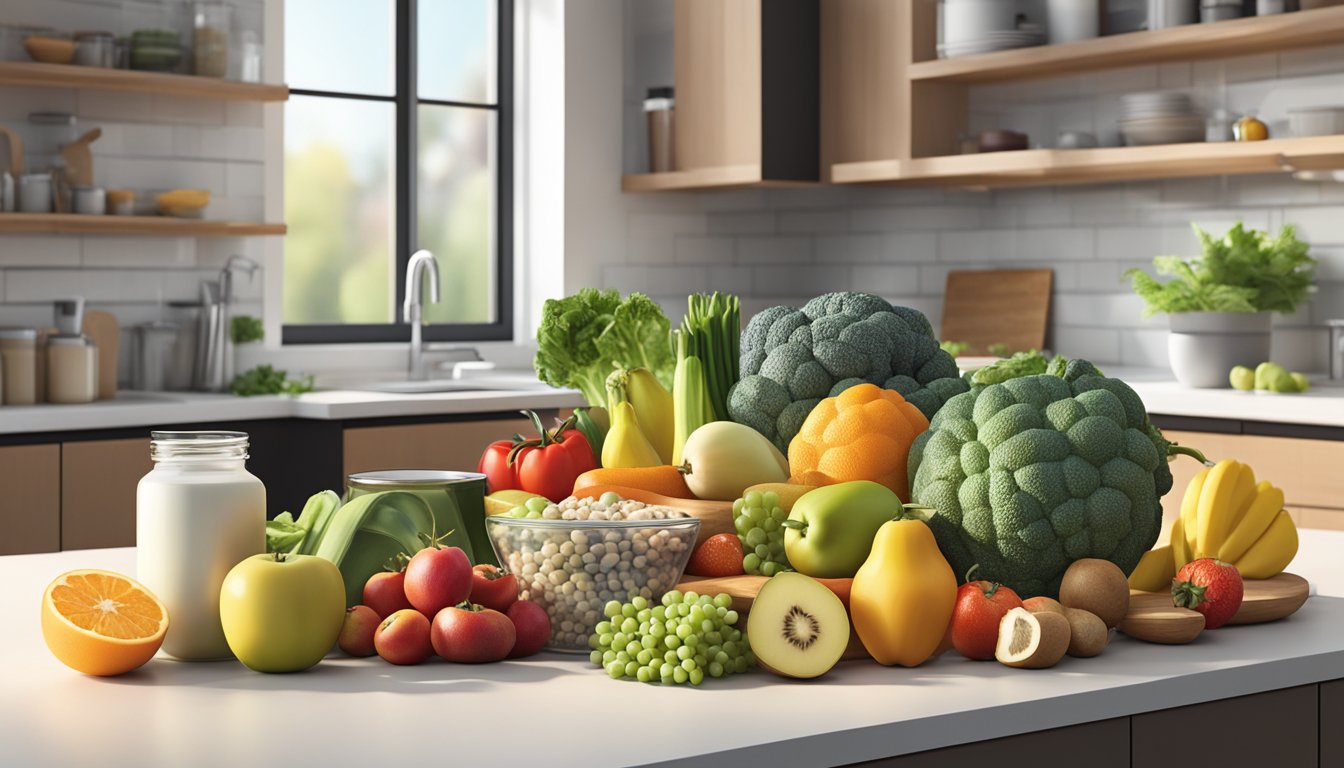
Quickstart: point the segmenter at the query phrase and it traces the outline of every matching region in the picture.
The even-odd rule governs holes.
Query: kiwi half
[[[1033,613],[1023,608],[1013,608],[1001,619],[995,656],[1001,663],[1012,667],[1036,669],[1051,667],[1063,658],[1069,646],[1071,635],[1069,621],[1064,615],[1048,611]]]
[[[748,615],[747,630],[751,648],[761,666],[780,676],[794,678],[815,678],[830,670],[840,659],[850,641],[850,624],[844,604],[836,594],[815,579],[796,572],[783,572],[763,583]]]

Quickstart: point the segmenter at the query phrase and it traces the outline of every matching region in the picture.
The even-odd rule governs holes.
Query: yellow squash
[[[948,628],[956,600],[957,579],[938,547],[932,532],[921,519],[898,519],[883,524],[876,535],[869,555],[853,579],[850,597],[850,607],[853,626],[868,653],[881,664],[911,667],[921,664],[935,654]]]
[[[614,403],[610,408],[611,427],[604,442],[602,450],[602,466],[609,468],[629,468],[658,466],[662,464],[661,457],[642,432],[634,409],[629,402]]]
[[[672,394],[667,391],[650,371],[644,368],[635,368],[626,372],[625,385],[627,396],[635,411],[643,434],[658,453],[664,465],[673,464],[674,416],[674,406]]]

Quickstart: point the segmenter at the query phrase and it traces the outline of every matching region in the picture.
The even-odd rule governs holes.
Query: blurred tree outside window
[[[404,267],[409,254],[423,247],[434,253],[440,265],[441,302],[425,305],[426,339],[508,338],[510,324],[502,236],[507,220],[500,187],[508,117],[501,105],[507,71],[501,26],[511,18],[510,0],[285,0],[285,72],[292,95],[285,108],[285,239],[283,309],[286,341],[371,341],[409,338],[409,329],[400,321]]]

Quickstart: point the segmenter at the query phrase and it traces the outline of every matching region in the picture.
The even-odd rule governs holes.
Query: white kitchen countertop
[[[539,385],[532,389],[463,391],[421,394],[395,394],[350,390],[321,390],[292,397],[275,395],[247,397],[197,392],[121,392],[116,399],[78,405],[0,406],[0,434],[104,429],[287,418],[330,419],[351,419],[518,411],[522,409],[567,408],[585,404],[581,395],[574,391],[553,389]]]
[[[325,389],[295,397],[265,396],[243,398],[230,395],[187,392],[138,393],[124,391],[117,399],[81,405],[0,406],[0,434],[101,429],[280,418],[349,419],[515,411],[524,408],[568,408],[585,404],[576,391],[552,389],[538,383],[529,371],[490,373],[491,380],[504,381],[516,389],[464,391],[423,394],[393,394],[347,389]],[[1190,389],[1177,384],[1166,370],[1105,366],[1105,374],[1126,380],[1143,399],[1150,413],[1167,415],[1344,427],[1344,387],[1322,383],[1302,395],[1247,393],[1226,389]]]
[[[49,655],[40,636],[37,606],[45,584],[66,569],[93,566],[131,573],[135,551],[119,548],[0,558],[0,614],[11,619],[0,639],[0,741],[5,765],[202,766],[374,765],[393,760],[400,764],[595,766],[616,765],[839,765],[963,743],[971,736],[988,739],[1344,677],[1344,599],[1314,596],[1296,615],[1280,623],[1213,630],[1189,646],[1152,646],[1120,635],[1095,659],[1066,659],[1050,671],[1013,670],[991,662],[969,662],[952,653],[916,669],[884,668],[869,662],[846,662],[817,682],[788,682],[761,672],[674,688],[613,681],[582,657],[549,654],[479,667],[433,662],[414,667],[395,667],[378,660],[333,656],[311,671],[290,675],[255,674],[232,661],[196,664],[157,660],[122,678],[94,679],[71,671]],[[1306,531],[1292,571],[1310,578],[1322,595],[1344,595],[1344,570],[1336,563],[1344,533]]]

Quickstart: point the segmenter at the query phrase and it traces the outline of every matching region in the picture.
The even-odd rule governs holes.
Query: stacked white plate
[[[1205,141],[1205,119],[1196,111],[1188,94],[1177,92],[1133,93],[1122,97],[1119,127],[1128,145],[1135,146],[1199,142]]]
[[[942,0],[940,7],[941,42],[937,46],[939,58],[950,58],[1002,50],[1040,45],[1046,42],[1045,30],[1041,25],[1024,23],[1021,4],[1015,0]]]

